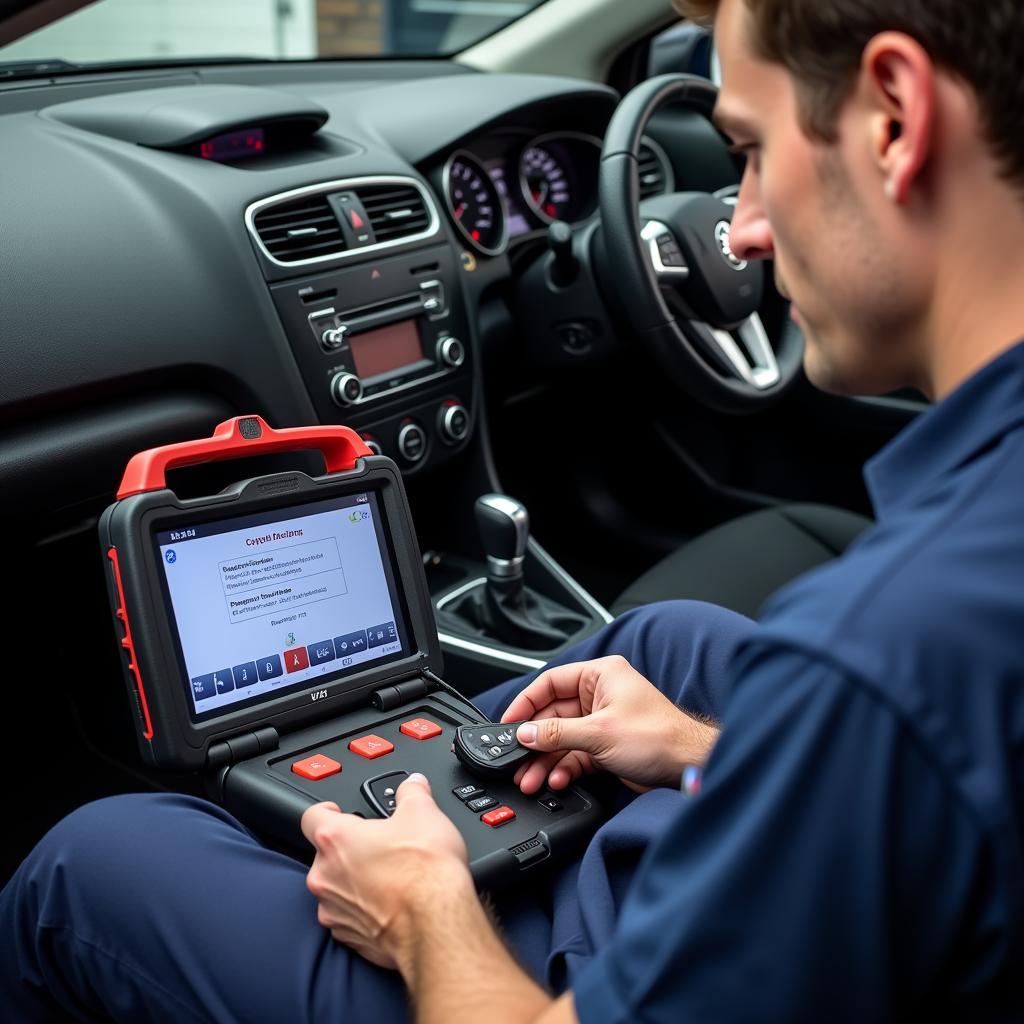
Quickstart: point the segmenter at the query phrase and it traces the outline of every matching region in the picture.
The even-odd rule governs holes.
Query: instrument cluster
[[[492,135],[472,143],[472,149],[459,149],[448,158],[443,170],[443,190],[448,212],[466,244],[485,257],[503,254],[509,244],[543,231],[556,220],[578,223],[593,217],[598,205],[598,179],[602,142],[600,138],[579,132],[557,132],[536,136],[526,132],[510,131]],[[655,171],[661,182],[671,189],[671,167],[663,151],[645,137],[644,145],[659,166]]]

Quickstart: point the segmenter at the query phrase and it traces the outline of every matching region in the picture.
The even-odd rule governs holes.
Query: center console
[[[287,337],[321,423],[342,422],[358,431],[373,451],[391,456],[408,475],[446,462],[468,443],[474,424],[473,353],[455,249],[447,242],[432,194],[416,179],[402,176],[371,176],[322,183],[259,200],[247,209],[246,222]]]

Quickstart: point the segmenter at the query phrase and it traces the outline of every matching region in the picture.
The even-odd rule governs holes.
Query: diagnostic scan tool
[[[254,830],[308,853],[299,825],[302,812],[313,803],[332,800],[347,812],[384,817],[393,812],[396,786],[412,771],[426,774],[438,805],[461,829],[477,886],[493,889],[513,883],[525,872],[581,846],[600,820],[596,802],[578,787],[526,797],[509,778],[527,753],[514,742],[515,725],[495,727],[494,743],[483,743],[488,723],[471,702],[441,680],[441,654],[420,555],[399,470],[389,458],[374,456],[356,433],[340,425],[274,431],[258,416],[233,418],[217,427],[212,438],[154,449],[131,459],[114,503],[102,516],[100,530],[117,633],[142,757],[158,769],[202,774],[212,797]],[[245,480],[214,496],[180,500],[166,485],[167,470],[214,461],[306,449],[322,452],[327,472],[318,478],[296,471]]]

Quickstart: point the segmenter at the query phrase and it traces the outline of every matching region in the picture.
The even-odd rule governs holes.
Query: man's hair
[[[838,114],[853,85],[866,44],[880,31],[899,31],[917,40],[937,65],[965,82],[976,94],[984,134],[1006,177],[1024,189],[1024,0],[743,0],[749,15],[750,42],[755,53],[788,69],[796,86],[801,126],[808,135],[834,143]],[[714,16],[722,0],[674,0],[678,11],[698,21],[708,21]]]

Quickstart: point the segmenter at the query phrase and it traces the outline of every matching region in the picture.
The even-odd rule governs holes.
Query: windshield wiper
[[[0,81],[28,77],[37,77],[63,73],[72,70],[78,70],[82,66],[60,59],[46,59],[42,60],[0,63]]]

